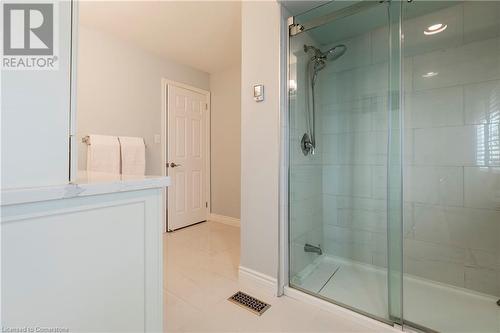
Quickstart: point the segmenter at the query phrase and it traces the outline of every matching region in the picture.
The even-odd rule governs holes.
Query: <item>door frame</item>
[[[211,134],[211,95],[210,91],[199,88],[186,84],[168,79],[162,77],[161,81],[162,97],[161,122],[161,164],[162,176],[167,176],[167,170],[166,165],[168,157],[167,151],[168,149],[167,135],[168,125],[168,87],[170,86],[177,87],[193,91],[205,95],[207,106],[207,116],[205,120],[205,131],[206,153],[205,164],[207,172],[207,177],[205,177],[205,183],[206,199],[208,203],[207,219],[211,212],[211,167],[211,154],[210,150]],[[168,197],[168,188],[164,188],[162,191],[162,220],[164,223],[164,232],[168,232],[168,216],[167,211],[168,207],[167,203]]]

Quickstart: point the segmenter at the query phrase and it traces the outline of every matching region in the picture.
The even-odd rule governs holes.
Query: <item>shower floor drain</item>
[[[271,305],[257,299],[245,293],[239,291],[227,299],[230,301],[260,316],[268,309],[272,306]]]

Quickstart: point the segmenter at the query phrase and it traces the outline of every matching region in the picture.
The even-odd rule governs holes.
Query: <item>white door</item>
[[[206,220],[208,213],[208,129],[208,106],[207,95],[187,89],[172,85],[168,85],[168,136],[167,175],[171,177],[171,184],[168,188],[168,211],[167,215],[168,230],[174,230]]]

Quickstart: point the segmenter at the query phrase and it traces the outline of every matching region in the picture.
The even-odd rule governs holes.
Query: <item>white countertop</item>
[[[75,182],[66,184],[42,187],[7,189],[1,191],[1,205],[9,205],[33,202],[62,199],[95,195],[139,190],[166,187],[170,185],[170,178],[162,176],[137,176],[116,174],[98,173],[89,173],[85,171],[80,171]]]

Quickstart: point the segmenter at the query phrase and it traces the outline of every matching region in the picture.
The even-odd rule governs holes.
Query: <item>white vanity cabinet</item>
[[[3,328],[23,327],[32,328],[42,327],[68,329],[73,332],[162,332],[162,236],[163,230],[162,215],[161,188],[168,185],[168,177],[152,177],[145,180],[100,182],[3,192],[1,219],[2,315],[1,319]]]

